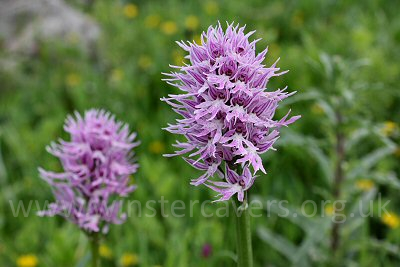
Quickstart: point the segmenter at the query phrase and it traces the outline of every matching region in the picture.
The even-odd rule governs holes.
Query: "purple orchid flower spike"
[[[263,62],[267,53],[267,49],[258,54],[256,52],[256,44],[258,40],[249,41],[249,37],[255,32],[245,33],[245,28],[238,25],[228,24],[225,32],[220,24],[215,27],[211,26],[201,35],[201,45],[194,42],[177,42],[188,54],[186,58],[191,62],[182,66],[172,66],[176,71],[167,74],[167,83],[181,90],[183,94],[171,95],[161,99],[171,106],[182,117],[173,124],[169,124],[166,130],[174,134],[182,135],[186,138],[186,142],[178,142],[174,145],[178,150],[166,156],[175,156],[190,153],[186,161],[192,166],[204,172],[200,177],[192,180],[191,184],[196,186],[204,184],[221,195],[220,201],[229,199],[237,193],[239,201],[243,201],[245,192],[251,187],[255,179],[254,174],[258,171],[266,172],[260,155],[270,150],[275,150],[273,146],[279,136],[281,128],[295,122],[300,116],[289,117],[289,113],[280,120],[274,120],[276,110],[280,102],[295,93],[287,93],[286,88],[273,91],[267,89],[267,84],[270,78],[281,75],[287,72],[280,72],[276,61],[271,67],[264,67]],[[226,174],[222,173],[222,169],[226,169]]]
[[[125,197],[137,187],[129,184],[130,176],[137,171],[138,165],[132,162],[133,153],[132,149],[140,143],[135,141],[136,133],[130,133],[127,125],[115,120],[114,116],[103,110],[93,110],[86,111],[84,117],[75,112],[75,118],[69,115],[64,126],[65,131],[71,135],[71,141],[60,140],[59,144],[53,143],[47,148],[48,152],[60,159],[63,169],[61,173],[50,172],[39,168],[40,176],[51,185],[57,201],[49,205],[49,209],[38,213],[42,216],[48,216],[61,215],[74,223],[87,232],[107,231],[109,224],[119,224],[124,221],[125,215],[120,213],[120,202],[115,201],[115,197]]]

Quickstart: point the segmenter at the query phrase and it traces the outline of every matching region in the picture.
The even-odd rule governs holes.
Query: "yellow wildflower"
[[[293,16],[291,20],[292,27],[297,28],[299,28],[303,26],[304,22],[304,16],[303,12],[296,12]]]
[[[321,105],[320,105],[316,103],[312,105],[311,108],[311,112],[317,115],[320,115],[324,113],[324,110]]]
[[[197,36],[193,36],[195,37],[193,38],[195,43],[199,45],[203,44],[202,43],[201,39],[201,35],[195,35]]]
[[[113,70],[111,74],[111,80],[114,82],[119,82],[123,79],[124,75],[124,74],[123,70],[122,70],[118,68],[117,68]]]
[[[70,87],[74,87],[80,84],[81,80],[81,77],[76,73],[69,73],[66,77],[66,84]]]
[[[400,218],[395,214],[391,212],[387,213],[385,213],[382,217],[382,222],[386,225],[393,229],[398,228],[400,224]]]
[[[130,253],[126,253],[122,255],[121,260],[121,265],[124,267],[132,266],[136,265],[139,261],[138,256],[136,254]]]
[[[395,151],[394,150],[394,154],[396,157],[400,157],[400,147],[397,147]]]
[[[361,179],[357,181],[356,182],[355,184],[357,188],[363,191],[370,191],[374,186],[374,182],[368,179]]]
[[[391,121],[387,121],[386,123],[385,121],[383,128],[381,130],[383,135],[387,136],[391,136],[395,132],[397,128],[397,124],[395,122]]]
[[[107,246],[103,244],[101,246],[100,244],[99,250],[99,254],[102,258],[111,259],[113,256],[111,249]]]
[[[334,214],[334,208],[332,204],[329,204],[325,206],[324,209],[326,215],[331,216]]]
[[[187,16],[185,20],[185,24],[186,28],[193,31],[197,29],[199,25],[199,21],[198,17],[197,17],[193,15],[188,15],[190,16]]]
[[[176,33],[178,29],[177,24],[173,21],[166,21],[161,24],[161,29],[163,33],[167,35],[171,35]]]
[[[20,267],[36,267],[38,264],[38,259],[35,255],[31,254],[26,254],[28,255],[23,255],[18,258],[17,261],[17,266]]]
[[[218,4],[214,1],[207,1],[204,6],[204,11],[205,9],[206,14],[211,15],[216,15],[218,13],[219,9]]]
[[[131,3],[124,6],[123,10],[124,16],[130,19],[131,19],[135,18],[138,14],[138,7],[134,4]]]
[[[183,56],[181,51],[179,50],[174,50],[172,54],[173,62],[175,65],[180,66],[182,65],[184,60],[184,56]]]
[[[160,154],[164,152],[165,150],[165,146],[163,142],[159,141],[154,141],[150,143],[149,147],[149,151],[155,154]]]
[[[149,28],[154,28],[158,27],[161,21],[161,17],[159,15],[155,14],[153,15],[148,15],[145,19],[145,26]]]
[[[139,57],[138,61],[138,65],[141,69],[145,70],[149,69],[152,65],[152,61],[150,57],[145,55],[143,55]]]

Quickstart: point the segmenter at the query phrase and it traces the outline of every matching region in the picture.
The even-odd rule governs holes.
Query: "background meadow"
[[[189,186],[189,179],[199,175],[180,158],[164,158],[161,154],[171,152],[175,137],[160,129],[178,117],[159,98],[178,91],[161,80],[164,72],[170,72],[169,64],[181,65],[185,60],[183,51],[175,44],[175,40],[193,40],[198,43],[201,32],[219,21],[237,22],[256,32],[253,38],[261,38],[257,47],[259,51],[269,45],[267,65],[281,57],[278,66],[290,73],[270,80],[268,87],[274,89],[288,86],[288,90],[299,92],[280,107],[278,116],[284,115],[291,106],[293,114],[302,114],[302,119],[289,128],[284,129],[276,151],[265,154],[263,158],[267,174],[257,180],[250,197],[265,202],[269,200],[288,200],[289,216],[281,219],[276,208],[260,210],[261,217],[251,219],[255,266],[400,266],[400,180],[400,125],[400,48],[400,3],[396,1],[373,0],[357,1],[268,1],[210,0],[202,1],[154,0],[148,1],[70,0],[67,4],[90,17],[100,27],[100,36],[92,45],[84,45],[80,35],[69,34],[59,39],[44,38],[37,41],[33,48],[11,53],[4,37],[0,42],[0,266],[34,267],[39,266],[85,266],[90,253],[85,236],[74,226],[60,218],[40,218],[34,213],[53,197],[49,186],[39,178],[37,166],[59,171],[60,163],[45,151],[45,146],[60,136],[65,137],[62,127],[66,114],[95,107],[107,109],[129,124],[142,142],[136,153],[141,168],[131,180],[139,186],[128,200],[169,200],[162,217],[160,202],[152,205],[157,212],[156,217],[130,216],[125,224],[112,227],[100,250],[104,266],[178,267],[193,266],[234,266],[235,236],[234,218],[202,217],[199,204],[193,206],[193,216],[175,217],[170,214],[173,200],[183,200],[188,208],[191,200],[212,200],[216,195],[204,187]],[[300,210],[304,200],[317,201],[317,212],[312,216],[291,216]],[[13,216],[10,200],[16,207],[20,199],[27,209],[30,200],[37,200],[38,206],[33,203],[28,216]],[[391,201],[386,207],[391,215],[379,216],[378,199]],[[338,199],[347,201],[344,209],[320,203]],[[347,216],[346,222],[337,226],[331,222],[335,213]],[[224,204],[207,204],[206,211],[214,214]],[[371,211],[371,216],[364,218],[359,212],[364,212]],[[312,204],[304,207],[312,213]],[[143,204],[142,216],[146,210]]]

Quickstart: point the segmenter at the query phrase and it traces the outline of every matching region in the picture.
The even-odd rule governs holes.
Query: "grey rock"
[[[3,45],[5,49],[11,52],[26,54],[34,53],[39,41],[54,40],[58,40],[62,42],[69,42],[87,51],[91,50],[100,36],[100,28],[94,21],[85,14],[76,10],[61,0],[0,0],[0,37],[3,41]]]

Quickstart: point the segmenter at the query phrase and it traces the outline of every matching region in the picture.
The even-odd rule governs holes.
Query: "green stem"
[[[91,251],[92,267],[100,267],[99,248],[99,233],[95,233],[95,232],[91,234],[89,238],[90,239]]]
[[[248,202],[247,197],[246,193],[243,203],[238,202],[240,201],[235,200],[233,204],[234,205],[236,220],[237,249],[237,253],[238,259],[237,258],[238,267],[253,267],[252,245],[251,238],[250,218]]]

